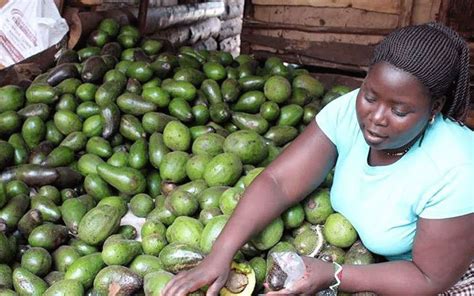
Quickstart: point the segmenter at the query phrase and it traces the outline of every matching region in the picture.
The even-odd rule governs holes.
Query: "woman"
[[[184,295],[205,285],[209,286],[207,295],[216,295],[227,279],[230,263],[235,252],[248,240],[289,207],[304,198],[322,182],[329,171],[335,166],[335,172],[331,195],[332,206],[353,224],[365,246],[370,250],[387,258],[388,262],[359,266],[343,265],[339,290],[348,292],[371,291],[378,294],[415,295],[433,295],[448,290],[466,273],[474,256],[474,195],[472,183],[474,177],[473,132],[460,124],[466,114],[469,103],[469,53],[466,43],[454,32],[441,24],[431,23],[399,29],[390,34],[377,46],[368,74],[361,88],[339,98],[323,109],[301,135],[249,186],[235,211],[205,260],[192,270],[178,274],[165,288],[164,295]],[[292,294],[311,294],[327,288],[336,282],[334,264],[305,257],[306,273],[291,289],[273,293]]]

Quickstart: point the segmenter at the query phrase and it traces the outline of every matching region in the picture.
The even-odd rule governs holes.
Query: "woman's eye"
[[[396,116],[400,117],[404,117],[408,114],[407,112],[403,112],[395,109],[392,111]]]
[[[375,99],[366,95],[364,97],[367,102],[371,102],[370,103],[375,101]]]

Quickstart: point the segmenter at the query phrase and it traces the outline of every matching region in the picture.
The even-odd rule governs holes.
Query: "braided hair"
[[[469,85],[469,50],[467,44],[456,32],[442,24],[433,22],[425,24],[401,28],[390,33],[375,49],[370,65],[383,61],[415,76],[426,88],[433,99],[446,95],[446,102],[441,112],[445,116],[459,122],[463,121],[466,117],[470,102]]]

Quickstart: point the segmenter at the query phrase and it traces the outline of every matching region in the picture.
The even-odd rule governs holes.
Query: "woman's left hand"
[[[281,290],[268,292],[266,295],[315,295],[319,291],[326,289],[334,282],[334,268],[332,263],[309,257],[302,257],[303,261],[304,261],[306,270],[302,278],[295,282],[291,286]]]

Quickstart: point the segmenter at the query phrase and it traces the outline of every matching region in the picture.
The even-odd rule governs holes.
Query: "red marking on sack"
[[[24,16],[22,12],[21,11],[17,9],[13,9],[11,13],[12,13],[12,18],[14,22],[18,27],[34,45],[35,46],[37,46],[37,39],[35,35],[31,31],[27,24],[23,21]]]
[[[24,58],[21,54],[14,46],[10,41],[5,35],[2,30],[1,32],[0,30],[0,45],[5,48],[6,51],[8,52],[15,62],[18,62],[24,59]]]

